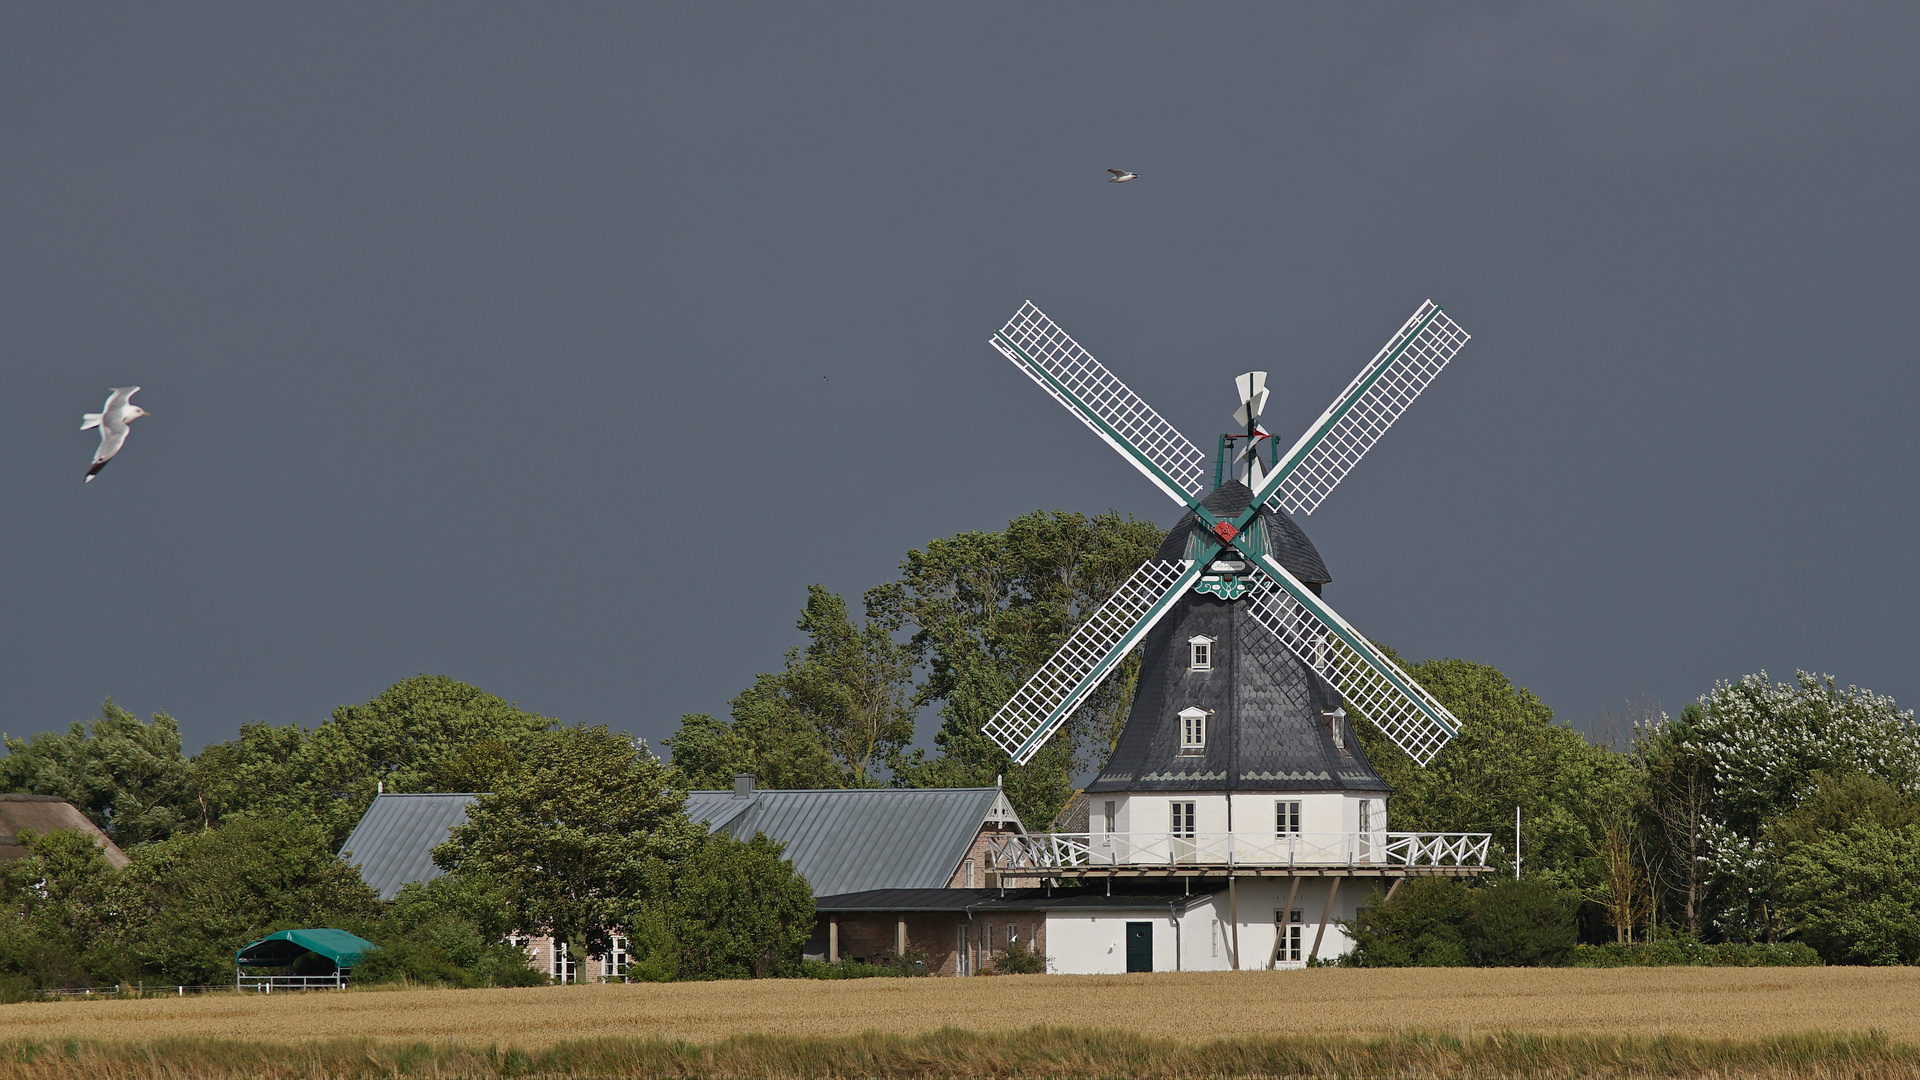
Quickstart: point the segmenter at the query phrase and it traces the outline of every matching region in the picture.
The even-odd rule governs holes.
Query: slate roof
[[[786,844],[785,854],[819,895],[883,888],[941,888],[947,884],[983,824],[991,819],[1021,829],[1018,819],[998,788],[940,789],[756,790],[742,797],[731,791],[698,791],[688,794],[686,813],[712,830],[745,839],[761,832]],[[381,794],[376,798],[341,849],[382,899],[392,899],[405,884],[431,880],[443,874],[430,854],[464,818],[473,794]]]
[[[341,854],[359,867],[362,878],[384,900],[391,900],[405,884],[429,881],[445,873],[432,861],[432,850],[447,839],[451,828],[465,821],[466,811],[476,794],[379,794],[341,847]]]
[[[1372,770],[1348,722],[1337,741],[1322,714],[1343,705],[1338,691],[1300,662],[1277,638],[1249,615],[1244,603],[1189,591],[1144,640],[1141,676],[1125,727],[1100,775],[1085,790],[1090,794],[1125,791],[1391,791],[1391,787]],[[1232,545],[1252,553],[1267,544],[1293,575],[1316,588],[1330,579],[1311,543],[1287,515],[1266,507]],[[1209,711],[1206,745],[1199,753],[1182,753],[1180,712],[1190,707]],[[1244,511],[1253,493],[1235,481],[1213,492],[1203,504],[1222,515]],[[1185,558],[1194,526],[1189,513],[1160,549],[1160,558]],[[1189,670],[1189,640],[1199,635],[1213,639],[1210,671]]]
[[[689,794],[686,812],[695,820],[744,840],[759,832],[786,844],[785,854],[820,896],[884,888],[942,888],[947,884],[984,822],[994,818],[1019,828],[1020,824],[998,788],[954,788],[944,789],[757,790],[743,797],[731,791],[696,791]]]
[[[1172,903],[1183,910],[1225,888],[1218,883],[1203,887],[1196,881],[1191,892],[1178,886],[1138,885],[1108,894],[1098,889],[1056,889],[1034,888],[1012,889],[882,889],[816,897],[816,911],[823,914],[970,912],[976,916],[1000,911],[1119,910],[1151,910],[1165,912]]]

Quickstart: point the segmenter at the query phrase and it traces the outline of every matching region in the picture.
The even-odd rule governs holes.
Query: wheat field
[[[1413,1031],[1468,1036],[1497,1032],[1754,1040],[1798,1032],[1880,1032],[1898,1043],[1920,1045],[1920,968],[1623,968],[1619,969],[1327,969],[1269,972],[819,981],[791,980],[551,987],[489,990],[376,990],[305,994],[22,1003],[0,1006],[0,1042],[54,1043],[70,1038],[119,1042],[188,1038],[309,1043],[345,1039],[516,1047],[534,1051],[591,1039],[671,1039],[707,1043],[739,1035],[842,1036],[866,1032],[916,1036],[949,1026],[984,1032],[1016,1031],[1038,1024],[1125,1031],[1188,1043],[1255,1036],[1378,1037]]]

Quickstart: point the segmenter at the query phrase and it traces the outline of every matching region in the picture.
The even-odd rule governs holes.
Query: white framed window
[[[1373,831],[1372,820],[1372,800],[1362,799],[1358,805],[1358,831],[1362,834],[1369,834]]]
[[[1117,802],[1113,800],[1104,800],[1104,818],[1105,832],[1112,833],[1116,832],[1117,810]]]
[[[1276,800],[1276,834],[1300,833],[1301,829],[1301,803],[1296,800]]]
[[[956,936],[957,973],[962,976],[972,975],[972,960],[970,950],[970,937],[968,924],[962,923],[957,927]]]
[[[972,888],[976,887],[975,878],[975,861],[971,859],[967,859],[964,865],[964,879],[966,888]]]
[[[550,974],[556,981],[569,984],[575,981],[576,965],[565,942],[554,941],[550,956]]]
[[[1170,832],[1176,837],[1192,838],[1196,833],[1196,803],[1191,801],[1176,801],[1170,803]]]
[[[624,977],[630,958],[627,949],[627,941],[623,936],[616,934],[612,936],[610,948],[603,960],[602,978],[615,978]]]
[[[1211,921],[1211,956],[1216,957],[1220,956],[1221,934],[1220,921],[1216,918]]]
[[[1197,671],[1206,671],[1211,670],[1212,647],[1215,639],[1202,635],[1189,638],[1190,658],[1190,670]]]
[[[984,923],[982,927],[983,960],[994,952],[994,941],[995,937],[994,924]]]
[[[1205,709],[1189,708],[1178,713],[1181,719],[1181,752],[1197,751],[1205,748],[1209,715]]]
[[[1283,961],[1298,961],[1302,960],[1303,910],[1295,909],[1290,912],[1279,910],[1275,911],[1276,930],[1280,938],[1276,952],[1276,959]]]
[[[1336,708],[1323,712],[1323,716],[1328,726],[1331,737],[1337,750],[1346,751],[1345,736],[1345,722],[1347,717],[1344,708]]]

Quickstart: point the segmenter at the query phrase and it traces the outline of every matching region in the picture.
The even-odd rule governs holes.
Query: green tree
[[[196,815],[190,813],[189,763],[183,755],[177,722],[166,713],[155,713],[148,723],[108,699],[102,705],[100,717],[88,723],[74,723],[65,734],[43,733],[26,740],[0,736],[9,754],[0,760],[0,790],[50,795],[74,804],[123,848],[165,838]]]
[[[730,723],[700,713],[683,717],[681,729],[663,742],[672,752],[674,765],[693,788],[726,788],[736,774],[750,773],[764,786],[779,788],[835,788],[877,785],[876,765],[893,760],[914,735],[912,683],[914,660],[910,649],[896,642],[891,631],[870,616],[856,627],[842,598],[814,584],[797,625],[810,636],[806,648],[789,650],[783,671],[764,674],[732,700]]]
[[[493,986],[528,986],[548,983],[548,977],[530,966],[525,949],[506,940],[512,929],[513,900],[499,884],[479,875],[443,875],[430,882],[409,884],[393,899],[372,938],[381,947],[365,956],[354,969],[355,983],[409,982],[469,988]]]
[[[629,905],[648,894],[647,864],[656,859],[676,860],[692,849],[705,832],[682,813],[686,790],[672,786],[672,772],[633,740],[598,726],[566,728],[530,739],[523,748],[521,769],[472,803],[466,819],[434,853],[440,866],[463,876],[481,875],[495,882],[513,898],[514,924],[524,932],[551,934],[578,956],[604,954]]]
[[[1838,776],[1816,772],[1809,789],[1793,808],[1765,825],[1763,849],[1776,863],[1776,893],[1783,935],[1805,941],[1831,963],[1920,963],[1920,802],[1877,777],[1859,773]]]
[[[1496,858],[1512,868],[1513,813],[1517,805],[1522,812],[1522,855],[1524,867],[1561,887],[1586,888],[1597,884],[1594,855],[1603,848],[1608,826],[1631,818],[1638,800],[1638,776],[1629,759],[1588,741],[1571,727],[1554,722],[1552,710],[1534,695],[1489,666],[1452,658],[1402,666],[1461,721],[1461,731],[1424,769],[1416,765],[1363,717],[1356,717],[1355,729],[1373,766],[1396,790],[1389,804],[1390,827],[1398,830],[1490,832]]]
[[[814,925],[814,902],[810,886],[783,855],[783,846],[759,834],[746,842],[719,833],[704,839],[685,857],[675,862],[658,861],[649,869],[653,884],[645,901],[635,906],[629,916],[631,946],[638,961],[633,977],[651,979],[706,979],[764,977],[792,968]]]
[[[127,969],[126,959],[108,938],[108,893],[115,874],[94,839],[75,830],[58,830],[40,834],[27,831],[19,835],[27,857],[0,862],[0,976],[10,976],[36,988],[81,986],[114,981]]]
[[[365,934],[371,930],[380,913],[379,900],[354,869],[336,856],[323,829],[302,821],[239,819],[206,831],[182,835],[135,850],[132,863],[115,876],[105,907],[115,915],[113,937],[146,980],[207,985],[233,978],[232,952],[251,941],[278,929],[330,926]]]
[[[191,803],[207,826],[238,817],[292,817],[318,822],[336,847],[349,834],[379,790],[419,793],[484,790],[513,769],[520,746],[554,727],[554,720],[527,712],[494,695],[445,676],[419,675],[391,686],[363,705],[337,707],[326,721],[309,731],[295,725],[276,727],[256,723],[243,726],[237,740],[209,746],[194,761]]]
[[[1889,698],[1857,687],[1840,688],[1832,677],[1798,672],[1794,683],[1770,683],[1764,671],[1715,686],[1684,725],[1669,724],[1659,734],[1674,765],[1712,777],[1702,835],[1707,882],[1703,904],[1717,933],[1730,939],[1775,940],[1782,932],[1775,875],[1781,864],[1766,851],[1768,824],[1790,813],[1806,793],[1818,790],[1815,774],[1870,776],[1901,793],[1920,791],[1920,727]]]
[[[895,763],[896,782],[908,786],[984,786],[1001,777],[1016,809],[1029,821],[1050,821],[1072,793],[1074,774],[1082,767],[1104,762],[1118,736],[1137,681],[1138,657],[1131,657],[1073,717],[1066,728],[1026,766],[1014,766],[1003,749],[981,733],[985,724],[1042,662],[1157,549],[1165,534],[1155,524],[1112,513],[1095,516],[1039,511],[1016,518],[1003,532],[969,532],[938,540],[908,554],[897,580],[868,591],[868,609],[884,627],[912,630],[911,649],[929,673],[913,703],[920,707],[938,705],[942,722],[934,740],[938,756],[905,755]]]

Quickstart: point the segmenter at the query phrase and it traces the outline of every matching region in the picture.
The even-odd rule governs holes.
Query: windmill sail
[[[1272,581],[1245,599],[1255,620],[1275,635],[1310,669],[1328,680],[1340,693],[1349,707],[1360,712],[1422,767],[1458,732],[1459,721],[1410,676],[1268,555],[1256,560]]]
[[[1208,456],[1030,302],[1026,302],[991,340],[992,345],[1130,462],[1177,503],[1190,504],[1204,492]]]
[[[1116,590],[1021,687],[982,729],[1006,750],[1017,764],[1025,764],[1140,641],[1199,576],[1205,562],[1147,561]]]
[[[1266,501],[1293,514],[1311,514],[1471,337],[1430,300],[1424,303],[1324,412],[1272,471],[1274,486]]]

